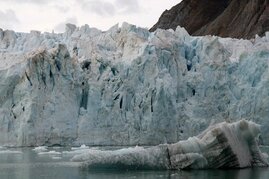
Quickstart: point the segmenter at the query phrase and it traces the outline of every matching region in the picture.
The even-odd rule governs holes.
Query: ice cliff
[[[172,144],[166,144],[148,148],[137,147],[133,148],[122,149],[114,151],[110,151],[90,150],[83,154],[79,154],[72,159],[74,161],[84,161],[82,166],[91,169],[142,169],[197,169],[220,168],[234,168],[259,167],[264,167],[268,166],[267,158],[267,154],[263,154],[259,149],[257,142],[260,130],[258,124],[244,120],[230,124],[225,122],[211,126],[197,137],[192,137],[187,140]]]
[[[86,25],[79,28],[71,24],[67,25],[66,32],[62,34],[42,33],[35,31],[28,33],[18,33],[8,30],[0,30],[0,144],[11,146],[66,145],[150,145],[164,143],[173,143],[197,134],[212,124],[222,121],[236,121],[243,118],[254,121],[261,124],[262,142],[269,145],[269,69],[269,32],[264,36],[249,40],[222,38],[214,36],[192,37],[184,29],[179,27],[175,30],[157,30],[153,32],[125,23],[121,27],[115,26],[104,32]]]

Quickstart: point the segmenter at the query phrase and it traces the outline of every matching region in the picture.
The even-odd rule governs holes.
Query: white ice
[[[84,144],[79,147],[72,147],[71,150],[82,150],[89,149],[89,146],[87,146]]]
[[[38,146],[39,147],[35,147],[33,150],[33,151],[38,152],[44,152],[48,150],[48,147],[46,146]]]
[[[155,145],[163,143],[173,143],[196,135],[209,125],[225,121],[236,121],[242,118],[261,123],[261,135],[260,142],[264,144],[269,144],[269,135],[268,131],[269,121],[269,97],[268,93],[269,85],[269,42],[268,33],[264,36],[249,40],[224,38],[213,36],[190,36],[184,28],[178,27],[175,31],[158,29],[154,32],[125,23],[121,27],[117,25],[105,32],[88,26],[77,27],[68,23],[64,34],[32,32],[28,33],[18,33],[10,30],[4,31],[0,29],[0,145],[9,146],[23,146],[62,145],[77,146],[83,144],[90,146]]]
[[[38,152],[38,155],[61,155],[61,152],[51,151],[47,151],[49,152]]]
[[[6,150],[0,150],[0,154],[22,154],[22,152],[20,151]]]
[[[210,126],[209,128],[196,137],[192,137],[187,140],[178,142],[174,144],[167,144],[146,148],[140,147],[128,148],[112,151],[91,150],[86,153],[80,154],[73,157],[72,161],[84,162],[83,166],[89,169],[103,168],[126,169],[196,169],[219,168],[234,168],[259,167],[263,167],[268,166],[267,155],[260,152],[257,141],[260,134],[260,126],[252,122],[244,120],[230,124],[225,122]]]

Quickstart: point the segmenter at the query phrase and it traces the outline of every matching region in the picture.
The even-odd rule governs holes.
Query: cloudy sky
[[[106,30],[117,23],[121,23],[125,21],[141,27],[145,27],[149,28],[154,25],[163,11],[170,8],[180,2],[180,0],[0,0],[0,28],[5,29],[13,29],[22,32],[28,32],[32,30],[46,31],[50,32],[53,30],[60,32],[64,31],[65,23],[72,23],[80,26],[88,23],[90,27],[96,27],[103,30]]]

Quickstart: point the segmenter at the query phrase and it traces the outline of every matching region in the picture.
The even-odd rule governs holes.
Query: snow
[[[175,30],[158,30],[151,33],[146,29],[141,28],[125,23],[120,28],[117,24],[105,33],[95,28],[91,28],[87,25],[79,27],[69,24],[63,34],[33,32],[29,33],[19,33],[12,31],[0,31],[0,145],[9,146],[26,146],[61,145],[78,146],[82,144],[94,146],[103,145],[154,145],[162,143],[173,143],[198,134],[211,124],[226,121],[237,121],[244,118],[261,124],[261,141],[265,144],[269,144],[269,135],[268,131],[269,123],[269,98],[268,94],[269,82],[269,43],[268,32],[264,37],[260,37],[250,40],[223,38],[212,36],[196,37],[190,36],[184,28],[179,27]]]

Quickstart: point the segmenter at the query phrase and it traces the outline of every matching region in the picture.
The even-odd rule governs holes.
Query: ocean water
[[[121,171],[123,170],[116,171],[106,170],[90,171],[80,168],[78,163],[70,162],[71,157],[74,155],[69,148],[50,148],[45,153],[33,151],[32,148],[0,148],[0,179],[137,179],[160,179],[164,178],[201,179],[269,179],[269,168],[258,168],[235,170],[201,170],[179,171]],[[268,146],[261,149],[268,154],[269,150]],[[48,151],[53,151],[49,153]]]

